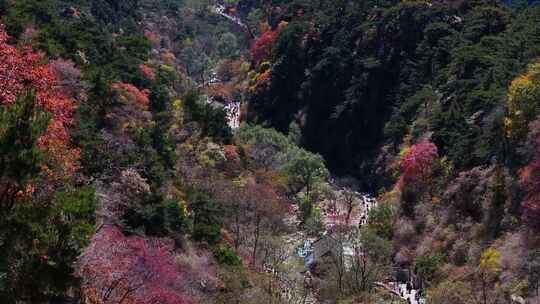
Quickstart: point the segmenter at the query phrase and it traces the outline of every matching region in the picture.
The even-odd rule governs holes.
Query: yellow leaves
[[[247,74],[250,70],[250,63],[245,61],[241,63],[240,70],[242,74]]]
[[[224,153],[222,147],[212,142],[209,142],[205,145],[200,146],[197,159],[200,164],[211,167],[215,167],[216,165],[224,162],[227,160]]]
[[[182,143],[180,146],[181,149],[187,151],[191,152],[194,151],[195,146],[194,148],[193,144],[189,143],[190,142],[184,142],[186,143]]]
[[[447,176],[450,176],[454,170],[454,165],[452,161],[445,156],[439,160],[440,169],[441,168],[443,173]]]
[[[183,107],[183,101],[181,99],[177,99],[173,101],[173,106],[174,110],[181,110]]]
[[[243,188],[248,184],[248,180],[246,178],[242,177],[238,177],[234,179],[233,180],[233,184],[238,188]]]
[[[397,179],[398,179],[401,173],[402,161],[405,156],[408,155],[411,149],[411,145],[407,144],[405,144],[401,149],[398,155],[397,159],[394,160],[391,166],[392,170],[392,176]]]
[[[400,158],[402,158],[410,152],[411,148],[411,146],[407,146],[403,147],[399,153]]]
[[[540,59],[539,59],[535,62],[531,63],[528,67],[529,74],[535,76],[533,77],[538,77],[539,74],[540,76]]]
[[[540,59],[538,61],[528,66],[527,70],[524,74],[517,77],[512,81],[508,91],[507,101],[508,111],[508,115],[504,121],[507,137],[512,138],[522,138],[527,134],[528,124],[536,118],[537,112],[536,110],[540,95]]]
[[[271,64],[271,63],[267,61],[263,61],[258,67],[257,70],[253,70],[248,73],[248,77],[250,80],[250,85],[248,89],[251,93],[255,92],[258,88],[261,85],[268,84],[271,78],[272,73]]]
[[[508,102],[509,110],[513,115],[518,116],[522,115],[524,107],[528,105],[526,104],[531,101],[530,98],[538,88],[538,83],[532,80],[531,75],[523,75],[513,80],[510,86],[508,94]]]
[[[502,271],[501,260],[500,262],[501,256],[501,252],[493,248],[488,248],[483,252],[481,257],[480,260],[479,266],[481,270],[489,272],[493,274],[498,274]]]
[[[166,64],[162,64],[160,67],[162,70],[168,73],[172,73],[171,74],[176,72],[173,66]]]
[[[395,204],[399,204],[400,196],[400,192],[399,188],[396,186],[389,191],[381,194],[377,199],[379,202],[384,203]]]
[[[258,70],[259,73],[263,73],[271,69],[271,62],[267,61],[264,61],[259,65]]]
[[[248,77],[252,82],[256,81],[257,78],[259,74],[255,71],[251,71],[248,73]]]
[[[505,130],[506,128],[507,137],[512,137],[512,132],[511,132],[513,124],[514,124],[513,119],[509,117],[505,117],[504,122]]]
[[[519,76],[512,81],[511,84],[509,92],[510,97],[513,95],[517,93],[521,90],[523,90],[531,86],[533,83],[529,74],[527,74]]]
[[[190,212],[188,208],[188,203],[184,200],[179,201],[178,203],[180,207],[183,212],[183,214],[188,215],[190,215]]]
[[[285,29],[288,25],[289,23],[286,21],[281,21],[278,26],[278,31],[280,32]]]
[[[172,109],[173,115],[176,121],[172,124],[171,129],[180,129],[184,122],[184,110],[183,112],[184,105],[183,101],[181,99],[177,99],[172,102]]]

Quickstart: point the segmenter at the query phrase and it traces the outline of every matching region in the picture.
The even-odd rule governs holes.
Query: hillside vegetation
[[[465,0],[461,1],[310,0],[237,1],[148,0],[0,0],[0,303],[166,304],[199,303],[400,303],[467,304],[538,303],[540,295],[540,6],[528,1]],[[408,294],[399,291],[399,283],[408,285]]]

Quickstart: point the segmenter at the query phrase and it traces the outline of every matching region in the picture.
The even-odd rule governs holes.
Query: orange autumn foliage
[[[116,91],[118,95],[117,96],[120,100],[120,101],[128,103],[133,102],[146,108],[149,106],[150,102],[149,97],[150,93],[148,89],[141,90],[132,84],[128,83],[122,83],[118,82],[111,85],[112,89]]]
[[[251,47],[251,55],[253,60],[258,63],[270,57],[273,46],[277,40],[279,36],[279,31],[270,29],[265,32],[258,38],[254,42]]]
[[[268,83],[270,81],[272,73],[272,72],[270,69],[261,74],[257,77],[257,82],[262,83]]]
[[[36,52],[27,46],[18,48],[8,43],[9,37],[5,31],[4,26],[0,24],[0,106],[9,106],[17,102],[17,97],[30,91],[34,92],[36,99],[35,103],[51,114],[51,119],[47,129],[38,140],[38,145],[46,154],[49,158],[49,162],[42,169],[51,177],[60,178],[69,176],[79,168],[78,160],[80,155],[80,150],[72,147],[68,128],[75,122],[73,117],[76,106],[73,101],[66,92],[62,91],[57,73],[50,64],[46,64],[43,54]],[[53,163],[55,168],[51,170]]]
[[[224,149],[225,156],[227,160],[224,167],[225,172],[230,176],[234,176],[239,175],[242,169],[242,163],[240,155],[237,147],[233,145],[226,145],[225,144]]]

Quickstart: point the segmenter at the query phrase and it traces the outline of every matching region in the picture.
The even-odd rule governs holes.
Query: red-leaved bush
[[[522,203],[523,211],[523,219],[528,225],[537,230],[540,230],[540,136],[538,136],[536,140],[536,152],[531,162],[521,170],[520,174],[521,180],[521,184],[525,191],[525,196]]]
[[[155,32],[148,29],[147,28],[144,32],[145,37],[155,46],[159,46],[161,39],[159,35]]]
[[[154,69],[150,66],[146,64],[141,64],[140,63],[139,68],[141,72],[146,78],[150,80],[154,80],[156,76]]]
[[[82,280],[82,290],[85,303],[99,304],[116,303],[145,304],[189,304],[194,303],[193,299],[184,292],[184,278],[175,260],[172,241],[144,238],[140,236],[125,236],[119,228],[112,226],[105,226],[95,235],[90,246],[85,251],[80,258],[78,264],[77,274]]]
[[[435,144],[426,139],[412,146],[403,156],[401,160],[401,176],[398,182],[398,186],[401,188],[408,185],[424,186],[428,185],[432,175],[435,162],[438,157],[438,150]]]
[[[251,47],[251,55],[253,60],[258,63],[264,60],[269,58],[271,54],[272,47],[277,40],[279,36],[279,31],[270,29],[265,32],[257,39],[254,42]]]
[[[44,56],[40,53],[33,51],[30,47],[18,48],[8,43],[9,37],[5,31],[4,26],[0,24],[0,106],[9,106],[17,102],[17,97],[31,91],[35,93],[37,104],[52,115],[48,128],[38,141],[39,146],[51,159],[60,164],[61,172],[53,172],[58,177],[67,176],[77,170],[80,151],[72,147],[68,127],[72,125],[75,106],[73,100],[63,91],[56,72],[50,65],[45,63]],[[52,170],[47,166],[43,168],[46,173],[53,174]]]
[[[149,96],[150,92],[146,88],[145,90],[141,90],[132,84],[128,83],[119,83],[121,82],[112,84],[112,89],[116,91],[121,101],[127,103],[134,102],[146,108],[148,107],[150,103]]]

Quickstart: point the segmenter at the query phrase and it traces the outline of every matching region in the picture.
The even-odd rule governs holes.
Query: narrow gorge
[[[521,304],[540,303],[540,73],[540,6],[535,1],[469,0],[317,0],[0,0],[0,304]]]

